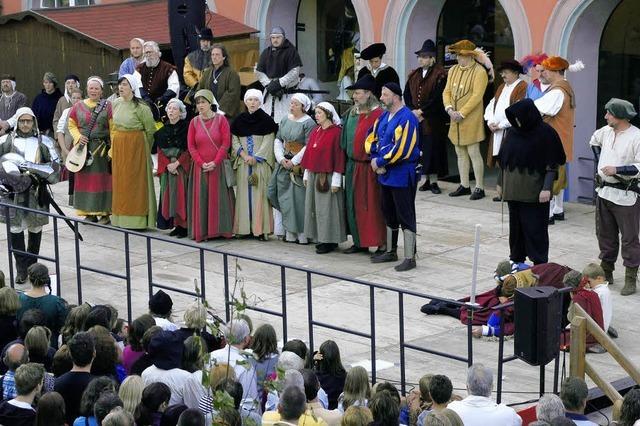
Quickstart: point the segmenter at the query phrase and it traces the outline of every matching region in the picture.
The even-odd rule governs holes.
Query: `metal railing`
[[[316,328],[328,329],[369,340],[371,359],[371,377],[374,384],[377,377],[376,358],[376,289],[396,294],[398,307],[398,338],[400,362],[400,373],[401,393],[406,394],[406,349],[437,356],[464,363],[469,366],[473,364],[472,315],[480,307],[453,300],[342,275],[296,265],[280,261],[270,260],[218,248],[209,247],[193,242],[103,225],[84,221],[78,218],[68,217],[0,202],[0,213],[5,218],[7,232],[10,282],[14,284],[13,253],[26,255],[54,263],[57,280],[57,295],[62,296],[60,273],[61,254],[60,256],[59,226],[61,220],[71,221],[75,227],[73,233],[75,248],[75,269],[77,280],[77,300],[79,304],[83,302],[82,272],[86,271],[122,280],[126,282],[126,294],[127,318],[130,323],[132,319],[131,285],[132,281],[130,243],[131,237],[146,239],[145,245],[149,296],[153,294],[154,288],[175,292],[194,297],[206,298],[206,288],[205,253],[220,254],[222,258],[226,322],[231,318],[231,307],[234,303],[230,288],[229,258],[237,258],[278,267],[280,271],[280,284],[281,310],[277,311],[258,306],[247,306],[247,309],[280,318],[282,325],[282,341],[287,341],[288,328],[287,301],[287,271],[303,272],[306,276],[307,323],[310,352],[314,352]],[[471,310],[466,327],[467,339],[467,350],[465,355],[449,353],[407,342],[405,336],[405,310],[404,305],[406,297],[435,300]],[[360,286],[368,292],[369,304],[369,329],[366,331],[343,327],[319,320],[314,317],[313,277],[323,277],[346,282]],[[153,259],[152,255],[153,247],[152,242],[159,242],[198,250],[199,258],[199,291],[190,291],[154,281]],[[54,254],[53,258],[28,253],[14,248],[9,237],[10,229],[10,209],[18,209],[31,213],[47,216],[52,219]],[[86,226],[104,229],[114,234],[121,234],[123,238],[123,253],[125,260],[125,273],[120,273],[83,264],[81,257],[79,223]],[[389,300],[385,295],[385,303]]]

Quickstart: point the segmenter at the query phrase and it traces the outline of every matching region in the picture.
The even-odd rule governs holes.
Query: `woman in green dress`
[[[111,222],[113,226],[131,229],[145,229],[155,227],[156,219],[156,200],[152,174],[152,165],[150,151],[156,129],[151,109],[140,98],[140,82],[132,75],[128,74],[120,78],[118,82],[120,97],[113,102],[113,129],[111,134],[112,180],[112,213]]]
[[[300,164],[304,155],[305,146],[310,133],[315,126],[315,122],[306,112],[312,103],[305,94],[297,93],[292,96],[290,107],[290,114],[281,120],[274,144],[274,153],[277,165],[271,177],[268,190],[269,201],[277,212],[274,212],[275,231],[276,235],[285,234],[285,242],[308,244],[308,240],[304,233],[305,193],[305,188],[302,181],[303,171]]]

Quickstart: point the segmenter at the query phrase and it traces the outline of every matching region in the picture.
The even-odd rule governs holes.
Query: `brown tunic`
[[[544,116],[543,120],[554,128],[560,137],[566,156],[567,162],[572,161],[573,155],[573,140],[574,130],[575,108],[575,95],[571,86],[567,80],[561,80],[550,85],[545,92],[545,93],[555,89],[559,89],[563,91],[564,95],[563,105],[557,114],[553,116]]]
[[[442,94],[446,81],[447,74],[443,67],[439,64],[435,64],[423,79],[422,74],[423,68],[417,68],[410,73],[407,80],[408,96],[405,96],[405,103],[411,109],[419,109],[423,111],[423,119],[420,124],[421,132],[424,136],[431,134],[434,126],[443,127],[446,123],[448,116],[444,111],[444,107],[442,101]]]
[[[175,71],[175,67],[167,62],[162,60],[160,60],[159,64],[153,68],[147,67],[146,63],[142,63],[135,68],[140,73],[142,82],[142,87],[149,95],[154,102],[163,95],[168,89],[168,79],[172,72]]]

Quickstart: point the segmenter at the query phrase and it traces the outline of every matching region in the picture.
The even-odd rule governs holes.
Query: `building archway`
[[[425,38],[436,39],[439,19],[446,0],[395,0],[389,3],[382,31],[382,41],[387,44],[387,55],[389,63],[395,67],[402,81],[406,78],[407,73],[415,66],[415,56],[413,52],[419,49]],[[520,0],[498,0],[508,19],[514,42],[515,57],[521,57],[530,53],[532,44],[531,39],[531,34],[526,14]],[[420,37],[409,36],[412,34],[420,34]]]
[[[567,78],[571,83],[576,94],[575,131],[574,130],[573,161],[569,166],[568,175],[569,185],[567,195],[568,200],[588,203],[593,202],[594,174],[593,156],[587,142],[598,125],[597,117],[603,113],[598,110],[598,91],[594,84],[598,79],[598,66],[600,59],[600,51],[593,46],[599,46],[606,23],[621,0],[566,0],[557,4],[552,13],[545,32],[543,48],[548,55],[559,55],[565,57],[571,62],[580,59],[585,63],[585,69],[577,73],[568,73]]]

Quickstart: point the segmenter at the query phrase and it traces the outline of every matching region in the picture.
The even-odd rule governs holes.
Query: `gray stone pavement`
[[[493,287],[493,271],[497,263],[508,256],[508,208],[492,201],[491,190],[485,199],[471,202],[466,197],[453,199],[445,194],[455,186],[443,183],[443,194],[418,193],[416,202],[418,214],[418,268],[405,273],[394,272],[393,264],[373,265],[364,254],[345,255],[339,252],[323,255],[316,255],[313,246],[302,246],[275,241],[238,240],[206,242],[204,246],[343,275],[386,285],[444,297],[459,298],[469,293],[472,271],[474,225],[482,224],[478,276],[478,293]],[[369,333],[370,329],[369,290],[364,286],[325,277],[312,276],[314,320]],[[597,258],[598,250],[594,230],[594,207],[570,203],[566,205],[566,220],[550,227],[550,260],[579,269]],[[406,296],[404,300],[405,339],[409,342],[462,356],[466,356],[466,337],[464,325],[450,317],[426,317],[418,311],[424,299]],[[378,379],[399,380],[398,295],[390,291],[375,290],[376,359],[388,362],[389,367],[378,371]],[[199,278],[199,255],[196,249],[152,241],[153,281],[188,290],[193,289],[193,278]],[[241,269],[234,273],[236,261],[229,257],[231,283],[237,278],[252,304],[277,311],[281,310],[280,271],[278,267],[252,261],[238,260]],[[120,233],[82,225],[81,230],[85,240],[80,245],[81,264],[121,274],[125,274],[124,238]],[[619,297],[620,283],[612,286],[615,310],[613,324],[621,334],[616,343],[637,363],[640,359],[640,346],[634,313],[638,305],[639,295]],[[287,270],[288,337],[309,341],[306,277],[302,272]],[[465,364],[406,349],[407,381],[412,387],[424,373],[449,374],[460,393],[464,393]],[[126,316],[126,287],[123,280],[82,271],[82,290],[84,299],[92,303],[112,303]],[[534,398],[538,389],[538,369],[518,360],[505,365],[504,390],[505,402],[518,402]],[[145,238],[131,237],[130,256],[132,287],[132,309],[134,317],[146,311],[148,296],[148,276]],[[315,326],[314,331],[314,346],[329,338],[338,341],[345,365],[371,360],[370,345],[367,339]],[[71,303],[77,303],[77,290],[75,250],[72,232],[61,221],[59,227],[62,293]],[[207,300],[220,314],[224,313],[222,255],[205,254]],[[496,341],[474,339],[474,360],[496,368],[498,346]],[[587,355],[592,364],[611,380],[623,377],[625,373],[606,355]],[[271,322],[282,338],[282,322],[276,317],[250,311],[255,324]],[[175,317],[180,320],[184,308],[192,298],[173,293]],[[53,256],[53,229],[47,226],[41,254]],[[54,186],[55,198],[65,205],[67,182]],[[624,270],[620,261],[615,276],[617,283],[623,282]],[[8,266],[6,251],[2,249],[0,268],[6,271]],[[6,229],[3,225],[0,235],[0,247],[6,247]],[[552,365],[547,366],[547,389],[551,389]],[[513,341],[507,341],[504,354],[513,354]],[[146,235],[164,235],[159,231],[150,231]],[[64,208],[72,216],[72,209]]]

